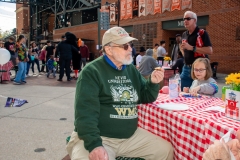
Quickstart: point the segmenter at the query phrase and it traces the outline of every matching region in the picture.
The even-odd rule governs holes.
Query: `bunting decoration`
[[[121,0],[121,11],[120,9],[121,13],[120,16],[121,18],[120,19],[122,20],[126,18],[126,0]]]
[[[110,22],[115,22],[116,20],[116,12],[115,8],[116,4],[115,3],[111,3],[110,6]]]
[[[181,0],[172,0],[171,11],[176,10],[180,10],[181,6]]]
[[[181,10],[182,9],[183,10],[188,8],[189,9],[193,8],[192,7],[192,0],[182,0]]]
[[[139,18],[141,16],[145,16],[146,15],[145,12],[146,14],[146,9],[145,0],[139,0]]]
[[[146,11],[145,15],[152,14],[154,14],[154,0],[146,0]]]
[[[120,20],[129,19],[131,19],[135,17],[138,17],[156,14],[158,13],[162,13],[166,11],[183,10],[188,8],[191,9],[192,7],[192,0],[120,0],[120,16],[119,14]],[[110,22],[113,22],[117,20],[118,16],[118,9],[117,5],[119,5],[115,2],[113,3],[111,3],[109,9]]]
[[[171,1],[172,0],[162,0],[162,13],[166,11],[170,11]]]
[[[126,13],[126,17],[125,18],[127,19],[131,19],[132,17],[132,13],[133,9],[132,4],[132,0],[126,0],[127,4],[126,10],[127,9]]]
[[[154,14],[159,13],[161,13],[161,0],[154,0]]]

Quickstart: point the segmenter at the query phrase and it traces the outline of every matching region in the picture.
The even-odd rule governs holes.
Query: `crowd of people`
[[[18,85],[27,83],[26,81],[26,77],[29,77],[29,70],[31,69],[34,76],[46,74],[48,78],[52,72],[54,79],[56,76],[56,71],[58,70],[60,74],[58,80],[58,81],[62,81],[63,76],[66,71],[67,81],[71,81],[72,78],[78,79],[78,74],[85,65],[88,60],[90,55],[88,47],[84,44],[84,40],[77,44],[77,39],[75,35],[69,32],[62,36],[62,40],[59,44],[55,45],[52,44],[51,41],[47,41],[47,44],[42,46],[36,44],[36,42],[31,42],[29,47],[27,47],[26,42],[24,35],[19,35],[17,40],[13,37],[9,37],[7,42],[3,43],[1,40],[1,48],[7,49],[11,55],[11,60],[4,66],[9,66],[6,73],[1,73],[3,74],[2,79],[4,81],[8,81],[13,80],[13,83]],[[15,77],[11,79],[10,76],[11,74],[10,69],[13,69],[15,72]],[[69,73],[74,70],[75,76],[71,77]],[[36,68],[34,67],[36,63]],[[37,67],[37,73],[36,69]]]

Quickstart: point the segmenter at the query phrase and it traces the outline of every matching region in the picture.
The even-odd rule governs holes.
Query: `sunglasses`
[[[131,44],[126,43],[126,44],[115,46],[110,46],[113,47],[117,47],[125,49],[123,50],[128,50],[130,45]]]
[[[188,17],[187,18],[183,18],[183,21],[188,20],[186,21],[190,21],[190,20],[195,18]]]

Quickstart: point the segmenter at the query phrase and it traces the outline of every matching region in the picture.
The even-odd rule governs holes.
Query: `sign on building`
[[[109,19],[110,21],[109,12],[109,8],[105,7],[107,6],[102,6],[100,10],[100,29],[103,30],[108,30],[110,28],[110,24]]]

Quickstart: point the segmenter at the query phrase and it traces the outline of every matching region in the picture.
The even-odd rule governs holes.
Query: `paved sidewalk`
[[[75,87],[58,87],[35,85],[24,85],[0,84],[0,95],[7,97],[21,98],[26,100],[30,103],[25,104],[21,107],[14,107],[4,108],[6,100],[0,96],[0,147],[1,145],[0,154],[0,159],[9,160],[60,160],[68,154],[65,149],[66,137],[70,135],[74,128],[73,124],[74,122],[74,105]],[[44,148],[45,152],[35,152],[34,149]],[[62,118],[66,118],[66,120],[59,120]]]
[[[65,148],[66,140],[65,142],[66,137],[70,135],[74,128],[74,102],[76,79],[68,82],[65,77],[62,82],[58,82],[57,79],[49,79],[44,75],[39,76],[32,76],[27,78],[27,84],[23,85],[13,85],[12,82],[5,84],[0,84],[0,95],[7,97],[21,98],[26,100],[30,103],[25,104],[21,107],[16,107],[4,108],[6,100],[7,99],[0,97],[0,147],[1,145],[0,154],[0,159],[9,160],[59,160],[67,155]],[[221,88],[224,85],[226,74],[218,74],[218,79],[217,80],[219,87],[219,92],[216,96],[221,97]],[[43,148],[46,150],[42,152],[36,152],[33,150]],[[62,118],[66,118],[66,120],[59,120]]]

